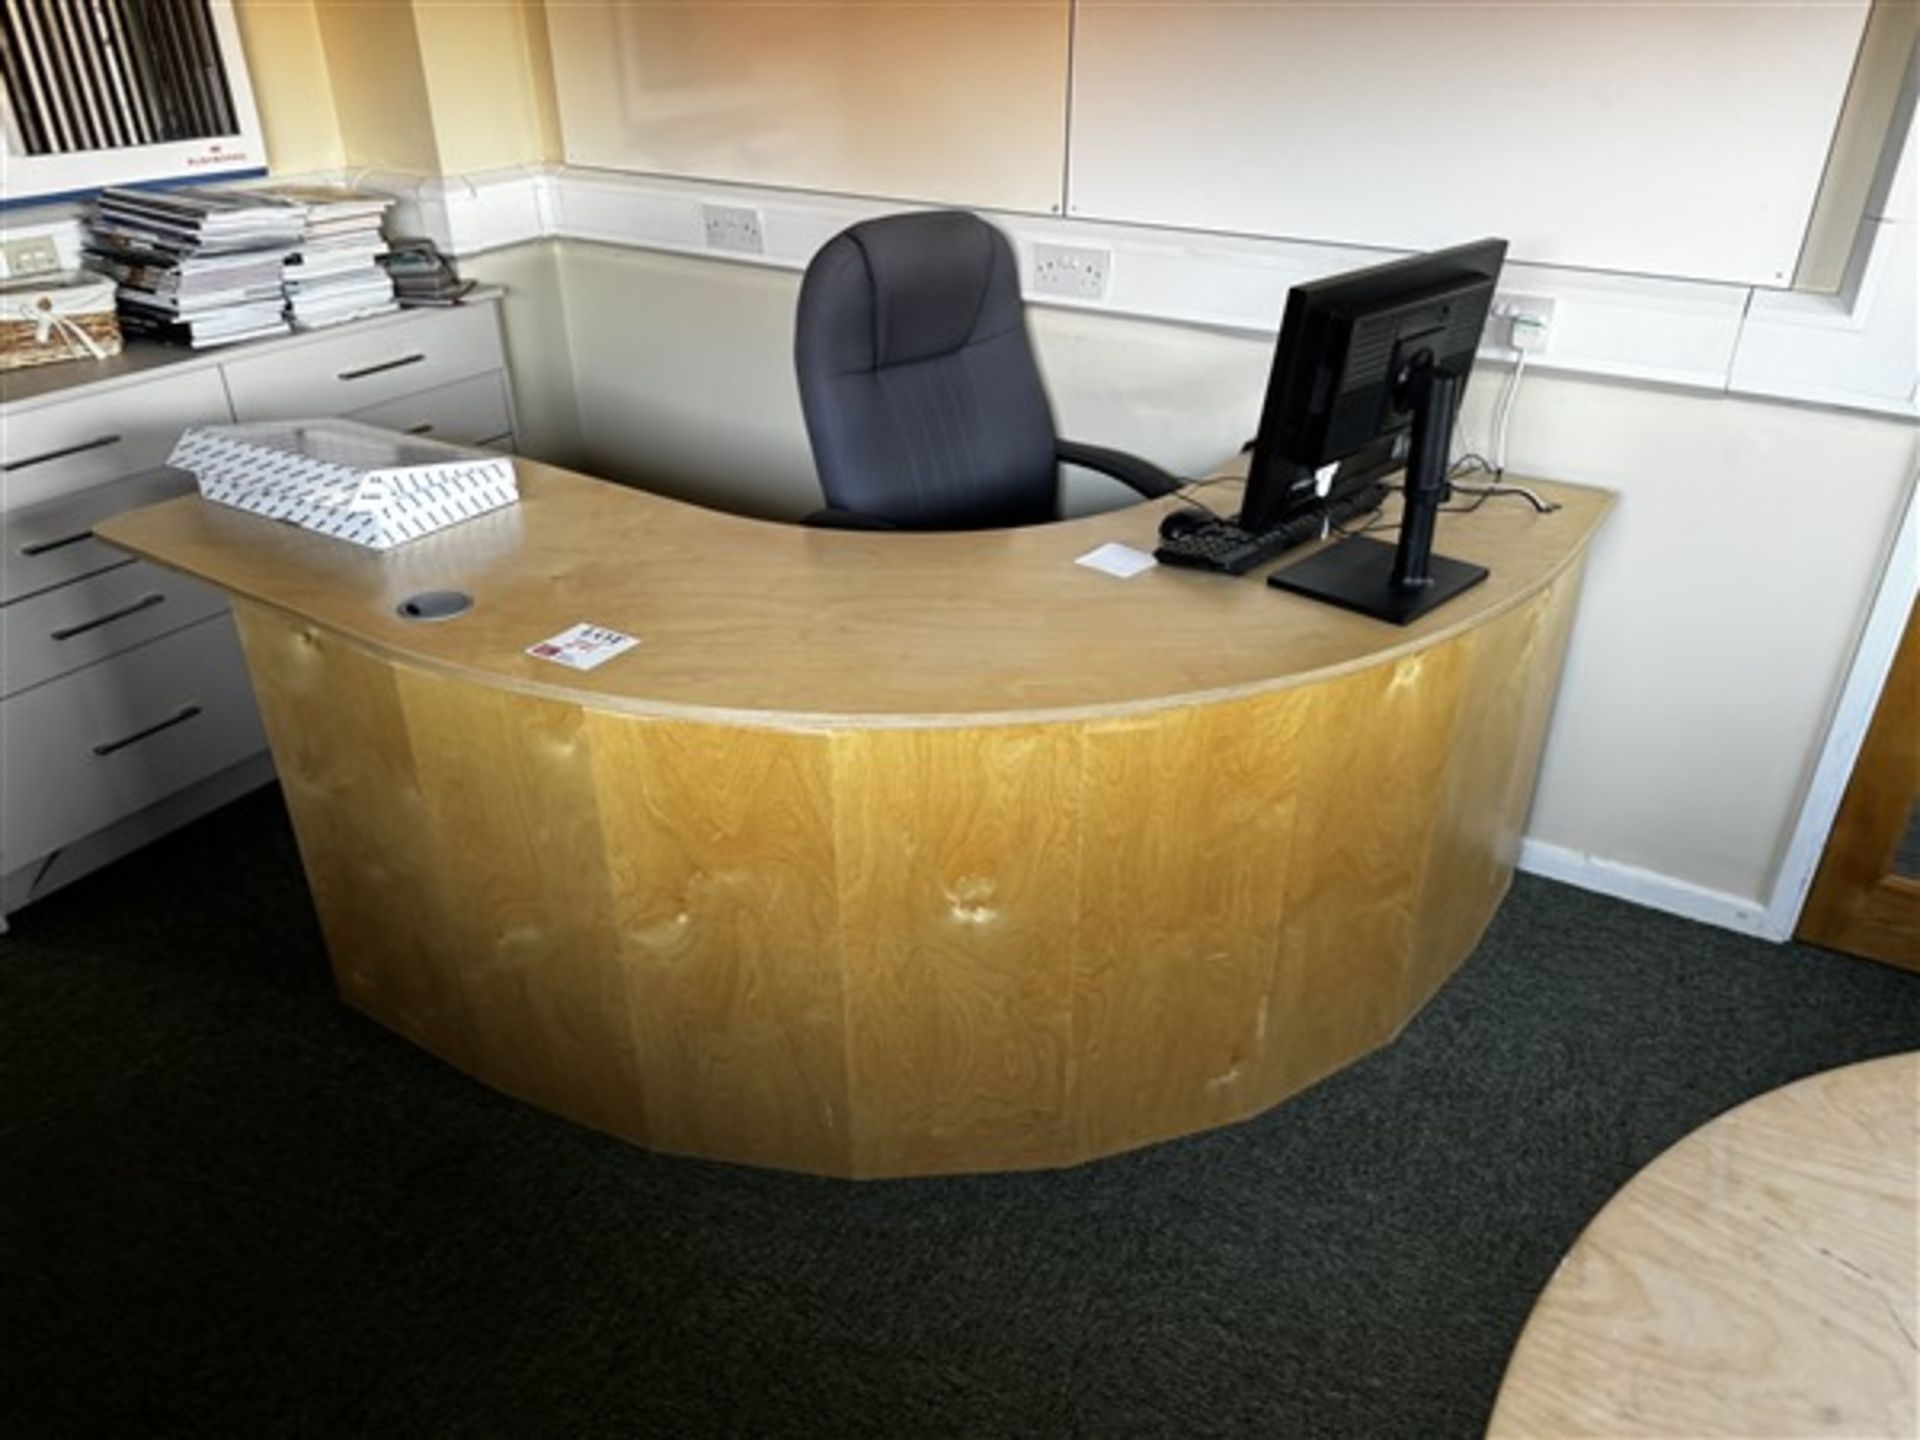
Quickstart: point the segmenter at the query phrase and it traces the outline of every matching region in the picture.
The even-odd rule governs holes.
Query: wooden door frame
[[[1913,610],[1797,927],[1796,937],[1841,952],[1920,970],[1920,878],[1898,874],[1892,866],[1900,841],[1912,821],[1920,788],[1920,603]]]
[[[1788,940],[1796,929],[1822,855],[1920,589],[1920,471],[1909,477],[1903,515],[1893,535],[1885,567],[1783,861],[1778,868],[1759,934],[1775,940]]]

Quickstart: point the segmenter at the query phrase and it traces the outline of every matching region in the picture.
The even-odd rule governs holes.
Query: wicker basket
[[[122,350],[122,339],[115,312],[113,280],[82,271],[0,284],[0,371],[77,359],[103,359]]]

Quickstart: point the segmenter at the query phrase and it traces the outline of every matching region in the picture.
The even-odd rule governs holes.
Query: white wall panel
[[[855,0],[851,3],[621,4],[573,0],[546,7],[567,162],[576,165],[779,186],[1045,211],[1060,205],[1068,61],[1068,0],[976,5],[934,0]]]
[[[1512,239],[1512,258],[1542,264],[1781,286],[1793,275],[1868,11],[1867,2],[1638,4],[1567,0],[1245,4],[1082,0],[1076,11],[1068,211],[1073,216],[1420,250],[1496,233]]]

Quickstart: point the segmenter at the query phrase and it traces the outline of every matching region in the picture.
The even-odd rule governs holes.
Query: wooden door
[[[1837,950],[1920,970],[1920,607],[1910,617],[1796,930],[1796,938]]]

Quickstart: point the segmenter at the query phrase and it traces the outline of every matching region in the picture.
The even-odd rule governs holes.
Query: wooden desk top
[[[728,515],[518,459],[521,504],[380,554],[189,496],[112,518],[98,533],[135,553],[332,629],[403,661],[484,683],[610,710],[782,728],[885,728],[1095,718],[1239,697],[1304,684],[1429,646],[1524,601],[1575,562],[1613,499],[1604,491],[1538,483],[1563,509],[1541,517],[1519,499],[1494,500],[1472,515],[1442,515],[1436,550],[1490,566],[1491,579],[1405,630],[1270,589],[1261,572],[1234,580],[1161,566],[1124,582],[1071,563],[1108,540],[1151,550],[1169,499],[1042,527],[956,534],[839,532]],[[639,648],[584,674],[524,655],[526,647],[584,620],[641,637]],[[406,596],[442,587],[470,591],[475,608],[449,623],[406,622],[394,610]],[[1238,498],[1226,484],[1199,492],[1212,507],[1228,512]]]
[[[1915,1434],[1920,1313],[1915,1232],[1920,1224],[1920,1055],[1908,1053],[1820,1074],[1759,1097],[1693,1132],[1646,1167],[1604,1208],[1571,1250],[1535,1307],[1512,1360],[1489,1428],[1492,1437],[1910,1436]]]

